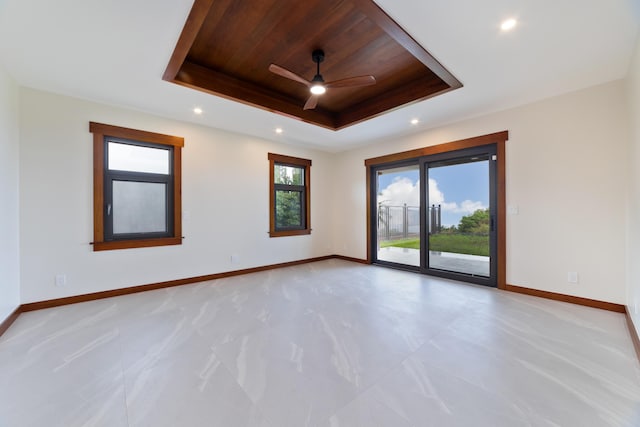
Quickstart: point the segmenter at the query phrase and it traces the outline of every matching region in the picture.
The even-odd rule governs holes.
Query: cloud
[[[405,203],[409,206],[419,206],[420,202],[420,187],[419,180],[414,184],[411,179],[404,177],[397,177],[385,188],[378,194],[378,203],[383,203],[384,205],[401,206]]]
[[[378,202],[388,206],[401,206],[406,203],[409,206],[419,206],[420,200],[420,182],[419,180],[414,184],[411,179],[404,177],[397,177],[385,188],[378,194]],[[453,213],[464,214],[470,214],[479,209],[486,209],[487,207],[481,201],[464,200],[459,204],[456,202],[446,202],[444,193],[439,189],[438,184],[435,179],[429,179],[429,205],[441,205],[442,210]]]
[[[482,210],[487,209],[487,206],[484,206],[482,202],[478,201],[464,200],[460,205],[455,208],[454,212],[459,213],[468,213],[470,214],[480,209]]]

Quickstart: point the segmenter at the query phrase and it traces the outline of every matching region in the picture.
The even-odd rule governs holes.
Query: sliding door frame
[[[368,184],[377,186],[377,173],[379,170],[399,168],[406,166],[416,166],[421,184],[420,191],[420,236],[422,237],[423,219],[423,190],[421,177],[423,170],[419,159],[409,159],[373,166],[367,168],[368,178]],[[422,256],[422,249],[420,250],[420,262],[418,266],[406,264],[401,264],[394,262],[384,260],[376,259],[376,263],[389,267],[418,272],[421,272]],[[378,230],[377,224],[378,220],[374,221],[368,215],[367,242],[368,245],[375,243],[371,240],[371,236],[377,236]],[[368,248],[367,255],[369,264],[373,263],[371,248]],[[369,209],[377,216],[377,206],[370,206]],[[373,203],[377,205],[375,198],[368,198],[368,204]],[[421,239],[421,247],[422,245],[422,238]],[[370,193],[371,189],[367,191]],[[376,241],[376,247],[378,242]]]
[[[487,144],[487,145],[440,153],[421,158],[420,162],[421,170],[421,181],[428,182],[430,177],[429,172],[435,164],[463,159],[469,159],[474,156],[486,156],[488,164],[490,223],[489,239],[490,255],[490,272],[489,277],[469,274],[453,270],[442,270],[433,268],[430,263],[430,252],[427,248],[430,234],[426,232],[426,239],[421,239],[421,264],[423,273],[435,276],[493,287],[497,287],[497,268],[498,263],[497,250],[497,232],[498,226],[497,203],[497,149],[496,144]],[[425,200],[424,205],[427,210],[429,206],[428,199],[429,195],[428,187],[424,193]],[[426,211],[423,220],[426,220]],[[463,164],[468,162],[455,163]]]
[[[486,145],[495,144],[496,150],[497,210],[496,214],[497,220],[497,288],[506,290],[506,201],[505,144],[509,137],[508,130],[496,133],[445,143],[378,157],[365,160],[366,174],[366,188],[367,261],[369,264],[373,263],[372,243],[373,234],[372,225],[372,217],[375,213],[372,204],[371,184],[373,169],[385,165],[395,164],[432,155],[451,152]]]

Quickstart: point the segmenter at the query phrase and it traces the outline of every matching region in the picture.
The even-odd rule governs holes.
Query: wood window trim
[[[99,251],[173,245],[178,245],[182,243],[181,180],[181,150],[184,145],[184,138],[93,122],[89,122],[89,129],[93,136],[93,216],[94,222],[93,251]],[[105,136],[163,145],[168,145],[173,147],[173,207],[173,236],[160,238],[122,240],[118,241],[104,241],[104,219],[103,215],[104,199],[104,167],[105,163],[104,152]]]
[[[498,220],[497,253],[498,261],[497,288],[507,290],[506,277],[506,173],[505,169],[506,161],[505,143],[509,138],[508,130],[495,133],[449,142],[417,149],[368,159],[363,162],[366,168],[366,215],[367,263],[371,264],[373,260],[371,250],[371,204],[370,184],[371,168],[375,166],[437,154],[492,144],[496,144],[497,160],[497,216]]]
[[[270,185],[269,207],[270,226],[269,233],[270,237],[279,237],[303,235],[311,234],[310,207],[310,195],[311,191],[310,178],[310,169],[312,164],[311,160],[294,157],[272,153],[268,153],[270,179],[269,181]],[[305,225],[305,229],[289,230],[276,230],[275,205],[275,185],[274,168],[276,163],[281,164],[298,167],[304,167],[305,173]]]

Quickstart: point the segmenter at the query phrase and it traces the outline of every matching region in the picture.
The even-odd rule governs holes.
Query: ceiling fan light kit
[[[316,95],[321,95],[325,93],[326,93],[326,88],[323,84],[319,83],[317,83],[312,86],[311,86],[310,90],[311,94]]]

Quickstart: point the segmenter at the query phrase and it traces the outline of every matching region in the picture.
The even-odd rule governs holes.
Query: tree
[[[292,191],[276,191],[276,225],[278,228],[291,227],[298,227],[302,226],[301,209],[301,193]]]
[[[470,233],[485,234],[489,232],[490,216],[488,207],[487,209],[480,209],[476,210],[473,214],[467,216],[463,216],[460,221],[458,227],[459,232],[466,233]]]
[[[276,191],[276,198],[275,202],[276,212],[276,227],[279,228],[303,226],[303,222],[301,205],[302,201],[302,192],[291,187],[291,191],[282,189]],[[303,185],[303,169],[296,167],[280,165],[276,165],[275,183],[291,186],[298,186]]]
[[[458,230],[456,226],[454,225],[452,225],[448,227],[446,226],[442,226],[440,232],[440,233],[445,234],[454,234],[458,232]]]
[[[282,165],[276,165],[275,170],[275,184],[294,185],[304,185],[302,176],[303,176],[304,169],[299,167],[288,166]]]

